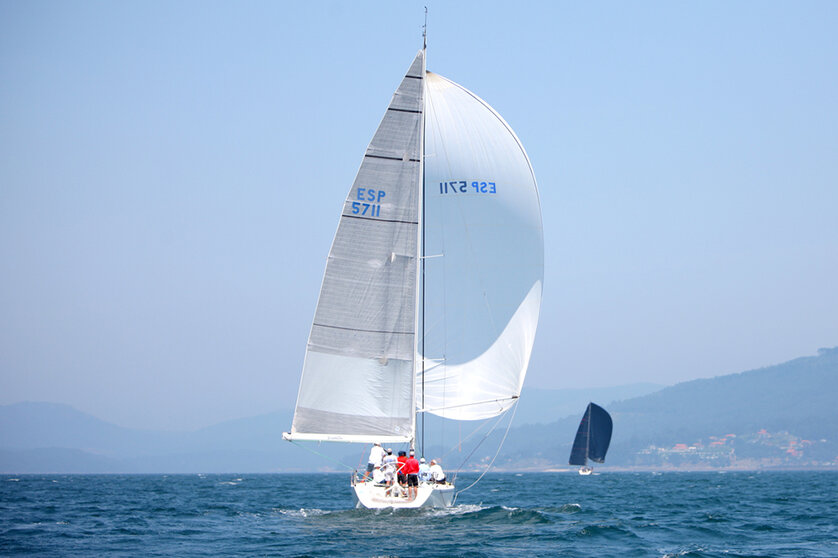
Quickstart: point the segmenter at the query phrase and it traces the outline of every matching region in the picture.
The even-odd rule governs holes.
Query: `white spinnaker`
[[[424,324],[424,343],[418,344],[426,360],[441,363],[417,376],[417,406],[449,419],[474,420],[496,416],[510,407],[519,396],[530,357],[540,307],[543,278],[543,238],[540,206],[535,178],[528,157],[511,127],[487,104],[465,88],[428,71],[425,81],[425,100],[424,217],[425,221]]]
[[[420,179],[423,96],[424,53],[420,50],[396,92],[369,146],[345,204],[329,256],[307,348],[290,438],[360,442],[409,440],[414,436],[414,373]]]

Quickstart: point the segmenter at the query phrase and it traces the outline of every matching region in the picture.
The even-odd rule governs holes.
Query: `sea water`
[[[489,473],[476,486],[460,494],[454,507],[447,509],[394,510],[353,509],[348,474],[273,475],[0,475],[0,556],[399,556],[417,558],[432,556],[531,556],[838,557],[838,472],[604,473],[584,477],[573,473]],[[457,486],[465,488],[475,476],[462,474]]]

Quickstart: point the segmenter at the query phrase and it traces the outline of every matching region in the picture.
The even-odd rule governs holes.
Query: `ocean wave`
[[[686,549],[682,549],[672,552],[665,552],[661,558],[687,558],[693,556],[704,556],[704,549],[701,547],[696,547],[694,548]]]
[[[552,523],[552,520],[544,512],[537,510],[503,506],[488,506],[477,510],[465,511],[450,516],[451,522],[472,521],[476,521],[483,525],[496,523],[497,524],[511,525],[532,524]]]
[[[304,508],[296,509],[285,509],[275,508],[274,511],[284,516],[305,518],[324,515],[329,513],[328,511],[316,508],[312,508],[308,509]]]
[[[587,525],[578,530],[577,535],[581,537],[589,537],[595,539],[602,539],[614,541],[621,541],[624,545],[627,538],[636,539],[640,538],[631,529],[618,525],[598,524]]]

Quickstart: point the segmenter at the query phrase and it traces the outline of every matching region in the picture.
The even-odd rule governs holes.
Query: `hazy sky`
[[[479,94],[510,122],[527,149],[539,181],[546,247],[544,302],[526,386],[548,388],[605,386],[646,381],[666,384],[762,367],[838,344],[838,2],[532,2],[52,2],[1,0],[0,5],[0,404],[29,400],[61,402],[125,426],[189,428],[292,406],[326,257],[346,193],[390,97],[420,46],[424,4],[429,4],[428,67]]]

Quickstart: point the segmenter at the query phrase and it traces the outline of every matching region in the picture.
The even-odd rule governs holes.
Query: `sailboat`
[[[534,172],[521,142],[501,116],[477,95],[448,79],[426,70],[424,46],[417,54],[396,91],[368,147],[344,205],[328,258],[307,346],[292,427],[282,437],[292,441],[335,441],[357,443],[407,444],[424,457],[424,416],[429,413],[448,419],[471,421],[492,418],[508,411],[518,401],[531,354],[541,302],[543,275],[543,237],[540,205]],[[351,482],[359,508],[451,506],[456,492],[452,484],[422,484],[414,499],[355,475]]]
[[[593,468],[588,465],[588,460],[599,463],[603,463],[611,440],[613,423],[609,413],[601,407],[591,402],[588,406],[580,422],[570,455],[569,464],[580,466],[579,475],[589,475],[593,473]]]

